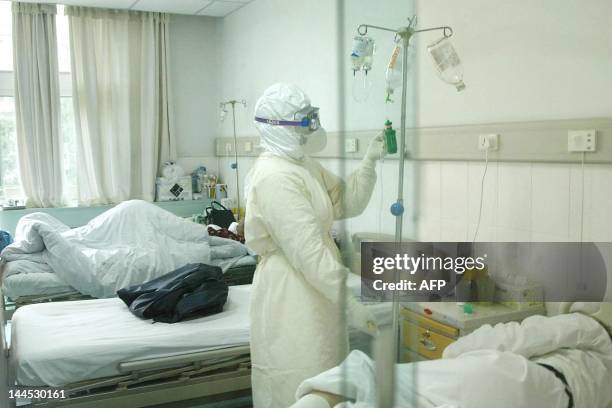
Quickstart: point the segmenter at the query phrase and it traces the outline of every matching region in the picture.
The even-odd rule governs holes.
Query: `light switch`
[[[244,147],[245,152],[249,153],[253,151],[253,146],[252,142],[245,142]]]

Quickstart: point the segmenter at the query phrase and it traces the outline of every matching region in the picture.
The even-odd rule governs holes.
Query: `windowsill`
[[[23,211],[32,212],[39,211],[46,212],[47,210],[56,211],[88,209],[109,209],[117,205],[119,203],[109,204],[105,204],[85,206],[80,206],[75,202],[59,207],[27,207],[24,209],[13,210],[9,209],[4,211]],[[158,201],[150,202],[161,207],[182,206],[196,206],[200,203],[206,203],[207,206],[213,199],[201,199],[197,200],[188,200],[166,201]],[[2,211],[1,207],[0,211]]]
[[[22,216],[32,213],[39,212],[44,212],[56,218],[63,223],[72,228],[81,226],[87,224],[90,220],[111,208],[116,204],[86,207],[68,207],[46,208],[29,208],[17,210],[8,210],[0,211],[0,229],[5,230],[14,235],[14,233],[17,223]],[[183,218],[191,217],[194,214],[201,214],[210,205],[211,199],[204,199],[202,200],[170,201],[158,202],[152,202],[157,206]]]

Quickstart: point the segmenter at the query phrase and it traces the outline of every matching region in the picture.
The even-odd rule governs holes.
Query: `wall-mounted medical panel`
[[[586,163],[612,163],[612,118],[596,118],[483,124],[407,129],[407,156],[415,160],[438,160],[479,161],[484,159],[485,152],[478,147],[482,135],[498,135],[498,149],[487,153],[490,161],[533,162],[581,162],[582,152],[570,152],[568,148],[568,133],[577,130],[595,130],[597,142],[595,151],[584,153]],[[357,159],[362,158],[370,140],[381,130],[350,131],[344,134],[337,132],[329,132],[327,147],[314,157],[327,158],[344,158]],[[259,154],[258,137],[240,137],[237,144],[239,156],[255,156]],[[216,138],[216,155],[220,157],[234,156],[234,138]],[[399,155],[395,154],[387,157],[393,159]]]

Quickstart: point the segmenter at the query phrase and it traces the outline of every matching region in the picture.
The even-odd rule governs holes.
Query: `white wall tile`
[[[497,191],[498,167],[497,163],[493,162],[488,164],[484,182],[484,187],[482,197],[482,204],[481,227],[495,227],[498,202]],[[482,180],[485,168],[485,164],[480,162],[470,162],[468,165],[468,190],[467,194],[468,206],[468,222],[471,224],[477,224],[480,208],[480,204]],[[473,231],[470,235],[472,237]]]
[[[496,242],[529,242],[531,238],[531,234],[529,230],[514,229],[510,228],[498,227],[496,234]]]
[[[497,225],[500,229],[522,230],[529,231],[531,227],[531,221],[530,217],[531,209],[531,165],[523,163],[500,163],[498,166],[498,202]]]
[[[425,161],[418,164],[418,182],[417,211],[419,216],[437,218],[438,220],[441,216],[441,196],[440,171],[441,163],[438,161]]]
[[[440,220],[437,218],[420,217],[417,221],[417,237],[419,241],[426,242],[441,242],[441,232]]]
[[[568,226],[568,241],[572,242],[576,242],[580,241],[581,230],[581,226],[583,227],[581,220],[581,210],[583,205],[582,194],[582,187],[583,183],[582,170],[580,165],[571,164],[573,165],[569,165],[570,176],[569,191],[569,203]],[[586,185],[586,170],[585,172],[585,183]]]
[[[569,232],[569,217],[570,169],[566,164],[534,163],[531,168],[532,177],[531,194],[531,230],[538,233],[554,235],[563,239],[567,240]]]
[[[477,242],[497,242],[497,229],[493,226],[487,226],[482,223],[478,229],[478,233],[475,240]],[[467,238],[468,241],[473,241],[475,236],[477,224],[475,223],[471,223],[468,225]]]
[[[589,182],[588,184],[588,193],[585,197],[585,215],[584,220],[585,224],[585,228],[588,232],[588,239],[595,242],[612,241],[612,165],[589,165],[586,170]]]
[[[532,231],[530,241],[533,242],[568,242],[568,234],[563,234],[559,235],[547,233]]]
[[[444,220],[452,220],[463,225],[465,230],[467,223],[467,205],[468,183],[468,166],[467,162],[442,162],[440,169],[441,181],[440,200],[441,218]]]
[[[465,220],[461,221],[458,221],[450,219],[442,219],[440,227],[440,241],[445,242],[463,242],[468,241],[466,224]]]

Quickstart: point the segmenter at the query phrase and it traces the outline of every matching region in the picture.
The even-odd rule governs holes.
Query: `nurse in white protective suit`
[[[345,182],[328,171],[306,154],[320,151],[325,145],[325,133],[319,124],[318,108],[311,106],[309,98],[296,85],[276,84],[266,90],[255,106],[255,123],[261,137],[261,146],[264,151],[257,160],[248,176],[245,233],[247,245],[261,256],[254,279],[250,306],[252,378],[253,399],[255,407],[287,407],[294,403],[296,389],[302,381],[339,364],[348,354],[347,318],[352,326],[372,335],[377,329],[370,312],[352,297],[345,295],[344,286],[348,271],[341,261],[339,252],[330,233],[334,220],[356,216],[364,210],[371,196],[376,181],[375,164],[384,153],[382,137],[378,136],[370,144],[361,165]]]

